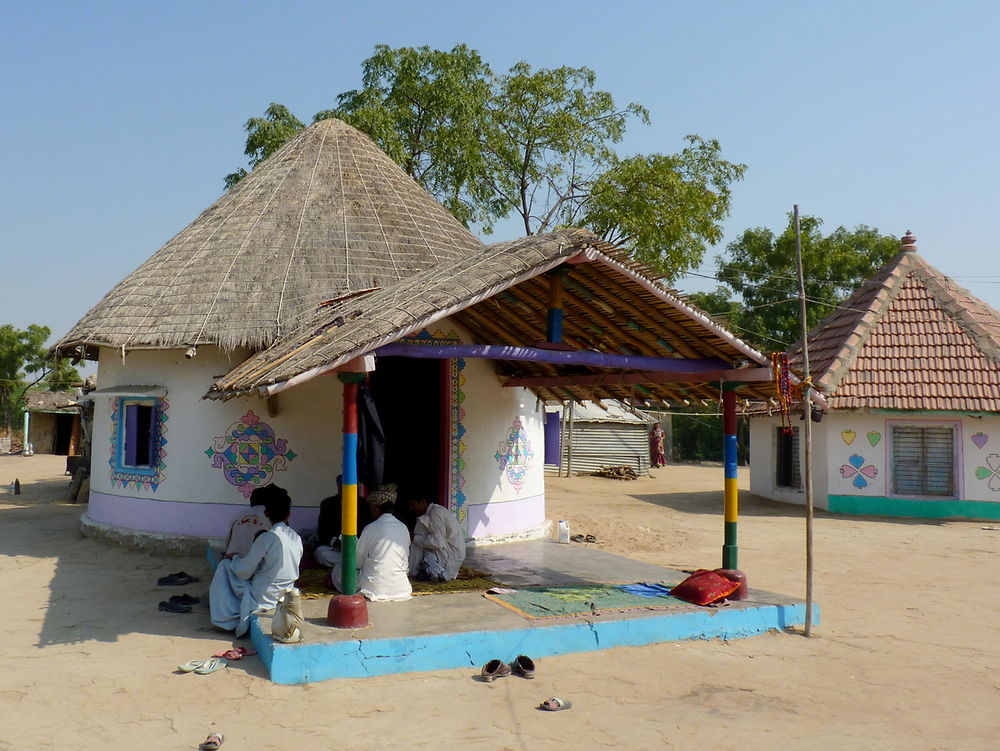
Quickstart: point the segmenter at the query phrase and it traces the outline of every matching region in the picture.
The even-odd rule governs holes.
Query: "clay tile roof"
[[[935,410],[992,412],[1000,411],[1000,314],[928,264],[922,257],[905,245],[903,249],[849,299],[808,334],[811,369],[814,383],[826,394],[831,409],[852,409]],[[792,363],[801,363],[801,343],[790,349]]]

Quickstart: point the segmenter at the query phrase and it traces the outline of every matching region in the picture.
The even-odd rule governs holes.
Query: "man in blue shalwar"
[[[285,591],[293,585],[299,574],[299,564],[303,550],[300,536],[287,525],[292,503],[286,490],[273,485],[265,504],[265,514],[272,524],[272,529],[258,534],[246,556],[236,555],[222,560],[216,569],[210,588],[210,610],[212,623],[222,629],[234,631],[238,637],[248,631],[250,615],[254,612],[273,608]]]

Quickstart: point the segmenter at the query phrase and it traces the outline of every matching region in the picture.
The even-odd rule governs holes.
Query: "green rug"
[[[620,589],[620,585],[594,585],[590,586],[562,586],[525,588],[509,594],[483,594],[486,598],[528,619],[568,618],[612,612],[622,612],[646,610],[661,610],[692,607],[691,603],[666,595],[647,597],[629,593]],[[667,587],[675,584],[663,582]]]
[[[483,573],[462,567],[457,579],[446,582],[411,581],[413,596],[483,591],[498,585],[496,582],[486,577]],[[326,586],[325,578],[330,573],[329,569],[310,569],[302,571],[296,585],[300,588],[303,599],[325,599],[337,594],[337,591]]]

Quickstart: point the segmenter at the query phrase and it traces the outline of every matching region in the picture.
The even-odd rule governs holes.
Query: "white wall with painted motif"
[[[833,412],[825,415],[822,422],[813,426],[814,456],[814,493],[817,507],[826,508],[829,502],[836,511],[837,499],[847,498],[876,499],[912,498],[916,500],[939,500],[934,497],[897,493],[893,482],[893,432],[895,427],[945,428],[951,431],[953,444],[950,458],[954,475],[954,493],[940,500],[1000,503],[1000,416],[990,415],[979,416],[935,413],[893,413]],[[776,486],[776,432],[780,422],[777,417],[759,417],[751,420],[751,491],[761,496],[784,502],[803,503],[803,493]],[[967,514],[975,518],[983,511],[955,506],[955,515]],[[891,510],[892,506],[873,506],[872,509]],[[919,513],[919,507],[908,506],[910,512]],[[939,511],[942,517],[953,515],[946,511]],[[792,426],[802,424],[793,419]]]

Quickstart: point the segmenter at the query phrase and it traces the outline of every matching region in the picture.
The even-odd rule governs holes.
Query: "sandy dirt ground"
[[[619,649],[540,660],[537,680],[509,678],[483,685],[473,668],[297,686],[272,685],[257,658],[246,658],[210,676],[174,673],[175,665],[229,647],[227,636],[210,629],[205,615],[158,613],[156,577],[182,569],[208,578],[207,566],[197,558],[155,558],[79,537],[77,523],[82,507],[60,500],[68,485],[60,457],[0,457],[0,574],[8,609],[0,645],[0,751],[28,749],[194,749],[213,728],[226,734],[224,749],[597,749],[1000,749],[1000,587],[997,577],[1000,533],[986,523],[905,521],[817,515],[815,596],[823,611],[813,639],[783,632],[730,642],[702,641]],[[652,478],[629,482],[592,478],[550,479],[549,517],[570,520],[573,532],[596,534],[604,550],[678,568],[716,567],[722,554],[721,467],[669,466]],[[752,586],[800,597],[804,591],[804,524],[799,510],[741,494],[740,562]],[[547,714],[534,707],[550,694],[573,700],[572,710]],[[6,490],[17,476],[23,485],[20,497]],[[185,591],[204,595],[207,585],[193,585]]]

